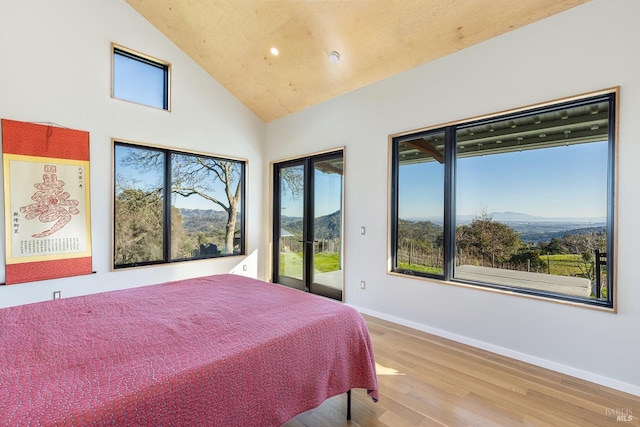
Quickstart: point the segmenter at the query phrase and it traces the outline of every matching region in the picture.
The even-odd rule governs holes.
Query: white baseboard
[[[551,361],[526,354],[478,340],[463,336],[439,329],[426,326],[422,324],[360,307],[355,305],[350,305],[355,309],[362,313],[431,334],[465,344],[488,351],[548,369],[597,384],[638,396],[640,396],[640,386],[627,383],[607,377]]]

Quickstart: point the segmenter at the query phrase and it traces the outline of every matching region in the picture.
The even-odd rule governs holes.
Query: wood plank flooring
[[[373,403],[363,390],[352,390],[352,421],[346,421],[346,395],[337,396],[328,400],[319,407],[299,415],[285,424],[284,427],[334,427],[477,426],[599,426],[640,426],[640,397],[628,394],[452,341],[369,316],[365,316],[369,329],[377,362],[380,399],[378,403]]]

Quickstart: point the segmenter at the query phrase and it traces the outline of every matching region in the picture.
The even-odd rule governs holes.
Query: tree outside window
[[[242,161],[115,142],[115,205],[114,266],[118,268],[158,263],[244,254],[244,177],[245,165]]]

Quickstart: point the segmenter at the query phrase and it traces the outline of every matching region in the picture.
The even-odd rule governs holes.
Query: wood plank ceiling
[[[266,123],[441,57],[584,3],[588,0],[292,0],[125,0]],[[340,61],[336,64],[329,62],[329,53],[339,51]],[[273,55],[270,51],[273,46],[279,50],[279,55]]]

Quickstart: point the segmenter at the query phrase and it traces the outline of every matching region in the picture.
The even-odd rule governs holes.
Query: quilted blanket
[[[375,401],[378,397],[374,358],[367,328],[361,315],[346,305],[285,287],[235,275],[217,275],[155,285],[0,309],[0,426],[74,426],[95,425],[126,426],[278,426],[297,414],[318,405],[328,398],[354,388],[365,388]]]

